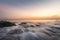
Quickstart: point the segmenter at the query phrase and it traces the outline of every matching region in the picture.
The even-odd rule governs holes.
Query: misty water
[[[46,20],[48,19],[44,20],[31,20],[33,19],[29,20],[25,19],[26,20],[22,19],[24,20],[20,20],[16,19],[18,20],[9,20],[7,21],[18,22],[53,22],[58,20]],[[58,21],[60,21],[59,19]]]
[[[15,22],[16,26],[12,26],[0,28],[0,40],[60,40],[60,21],[58,20],[8,20],[14,22]]]

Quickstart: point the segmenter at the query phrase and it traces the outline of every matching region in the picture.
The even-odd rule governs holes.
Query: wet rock
[[[29,32],[29,30],[27,29],[23,30],[26,32]]]
[[[18,25],[24,24],[28,24],[25,22],[20,22],[22,23]]]
[[[35,25],[38,27],[40,27],[40,25],[38,24]]]
[[[1,40],[17,40],[17,38],[13,36],[7,36],[5,37],[0,39]]]
[[[23,28],[28,28],[29,25],[25,22],[22,22],[18,25],[25,27]]]
[[[24,32],[20,29],[16,29],[14,30],[10,30],[12,31],[8,32],[9,35],[20,34]]]
[[[15,23],[14,23],[7,21],[0,21],[0,28],[7,27],[16,26]]]
[[[30,25],[30,27],[36,27],[34,25]]]

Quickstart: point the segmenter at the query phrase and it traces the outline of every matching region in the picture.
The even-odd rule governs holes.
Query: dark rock
[[[30,27],[36,27],[34,25],[30,25]]]
[[[28,24],[25,22],[21,22],[21,24]],[[20,24],[19,23],[19,25],[20,25]]]
[[[37,24],[36,26],[41,26]]]
[[[30,26],[26,23],[28,22],[22,22],[18,25],[25,27],[23,28],[28,28]]]
[[[7,21],[0,21],[0,28],[6,27],[15,26],[16,26],[15,23],[14,23]]]

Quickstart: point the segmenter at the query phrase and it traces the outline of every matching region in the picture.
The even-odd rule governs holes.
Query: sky
[[[7,19],[5,18],[10,19],[14,19],[27,18],[39,18],[50,17],[55,15],[59,15],[60,17],[60,0],[0,0],[0,18],[2,18]]]

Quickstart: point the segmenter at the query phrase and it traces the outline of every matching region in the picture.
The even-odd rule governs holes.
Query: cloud
[[[8,18],[21,18],[30,17],[35,16],[33,17],[38,16],[44,16],[49,15],[47,16],[51,15],[50,16],[55,14],[60,13],[59,9],[60,11],[60,4],[59,6],[60,2],[59,4],[60,0],[59,2],[57,0],[53,1],[55,0],[0,0],[0,18],[1,16],[5,18],[5,17]]]
[[[31,4],[35,5],[40,3],[41,4],[46,4],[50,2],[52,0],[0,0],[0,3],[5,4],[7,4],[13,6],[22,6],[29,5],[33,5]]]

